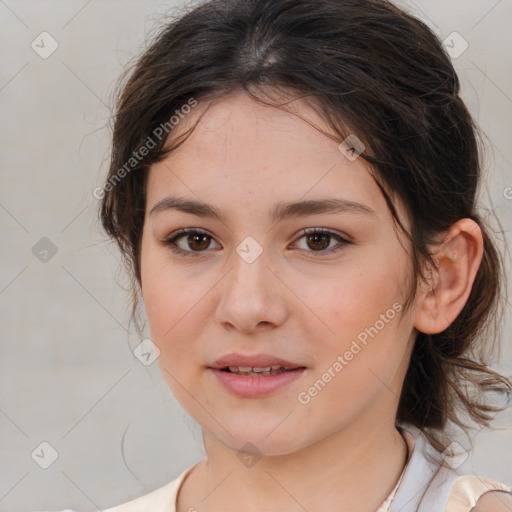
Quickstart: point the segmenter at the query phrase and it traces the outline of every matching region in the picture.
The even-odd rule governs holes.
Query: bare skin
[[[186,478],[178,495],[177,512],[190,512],[283,510],[289,512],[359,511],[375,512],[393,489],[406,463],[406,443],[395,427],[396,411],[416,332],[441,332],[457,317],[466,302],[482,256],[483,244],[479,227],[468,218],[455,223],[439,256],[440,271],[433,275],[432,288],[419,287],[413,307],[405,313],[392,309],[405,301],[412,269],[409,257],[401,245],[388,208],[363,159],[352,159],[338,149],[339,145],[293,114],[257,104],[243,93],[235,93],[211,106],[187,141],[164,160],[152,166],[148,175],[147,204],[141,251],[142,292],[152,339],[160,350],[159,365],[172,393],[202,428],[207,460],[200,462]],[[216,358],[235,351],[246,355],[268,353],[307,367],[299,379],[263,398],[242,398],[221,388],[208,367]],[[280,201],[303,201],[338,197],[370,207],[375,215],[351,211],[303,215],[273,222],[268,213]],[[170,195],[211,204],[225,214],[224,222],[172,209],[150,213],[157,203]],[[371,336],[315,396],[306,393],[371,325],[379,332]],[[164,240],[181,228],[196,228],[208,233],[201,252],[187,234],[175,243],[192,257],[175,254]],[[324,228],[353,242],[341,245],[331,233],[322,251],[300,231],[305,228]],[[250,235],[263,251],[250,265],[235,249]],[[250,441],[261,457],[250,468],[240,460],[237,452]],[[321,120],[298,100],[295,106],[302,116],[327,130]],[[187,129],[203,109],[202,103],[173,130]],[[398,212],[407,229],[410,223],[398,202]],[[337,245],[341,250],[325,253]]]
[[[512,497],[510,494],[499,491],[490,491],[481,496],[476,505],[470,512],[512,512]]]

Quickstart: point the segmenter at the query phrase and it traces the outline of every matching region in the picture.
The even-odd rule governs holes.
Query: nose
[[[289,290],[278,277],[278,271],[270,268],[268,260],[264,252],[254,261],[248,262],[236,252],[234,252],[230,269],[218,288],[219,297],[215,314],[215,320],[227,329],[236,329],[242,332],[248,333],[275,328],[285,322],[289,312]]]

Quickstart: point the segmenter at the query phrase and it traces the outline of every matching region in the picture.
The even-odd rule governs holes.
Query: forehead
[[[224,205],[226,198],[231,198],[229,206],[267,203],[274,204],[278,201],[293,201],[337,196],[371,205],[381,218],[385,218],[387,208],[384,198],[369,172],[368,164],[361,158],[350,160],[338,148],[339,143],[321,132],[332,133],[332,129],[301,99],[284,105],[290,112],[258,103],[241,90],[209,103],[200,101],[188,114],[184,115],[170,133],[170,137],[177,138],[199,121],[193,132],[181,146],[171,152],[167,158],[151,166],[148,179],[148,207],[169,193]]]

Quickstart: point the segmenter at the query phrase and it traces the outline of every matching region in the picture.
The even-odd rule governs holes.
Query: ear
[[[483,255],[483,238],[479,225],[468,217],[455,222],[445,234],[444,241],[434,256],[437,268],[433,271],[429,286],[423,284],[417,298],[417,305],[414,326],[418,331],[429,334],[439,333],[446,329],[456,318],[462,310],[468,299]]]

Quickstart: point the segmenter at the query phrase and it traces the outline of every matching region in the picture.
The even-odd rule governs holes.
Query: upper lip
[[[288,369],[303,368],[304,366],[297,363],[291,362],[269,354],[256,354],[247,356],[245,355],[235,353],[231,353],[221,357],[211,364],[209,366],[210,368],[221,369],[228,367],[240,366],[245,367],[259,367],[264,368],[270,366],[279,366]]]

